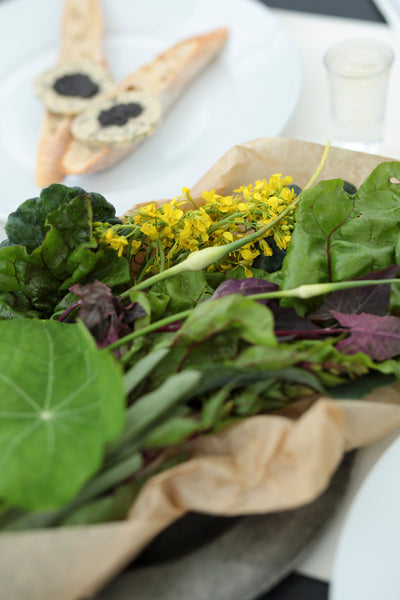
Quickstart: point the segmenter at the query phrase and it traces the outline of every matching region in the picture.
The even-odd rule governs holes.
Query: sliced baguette
[[[105,63],[102,51],[103,25],[101,12],[98,0],[65,0],[61,28],[61,44],[58,62],[90,60],[101,64]],[[63,180],[64,174],[60,167],[61,158],[72,139],[70,128],[73,117],[58,115],[46,109],[42,122],[39,138],[36,165],[36,183],[40,188]]]
[[[110,97],[129,90],[144,90],[159,100],[162,117],[181,95],[190,83],[220,52],[228,36],[228,29],[220,28],[209,33],[192,37],[181,42],[159,55],[150,63],[140,68],[117,85],[108,95]],[[61,171],[66,174],[83,174],[105,170],[112,166],[128,155],[139,145],[141,141],[134,141],[122,147],[105,146],[101,147],[94,147],[84,142],[72,139],[61,161]]]

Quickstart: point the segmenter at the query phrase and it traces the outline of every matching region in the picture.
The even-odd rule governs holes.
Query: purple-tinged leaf
[[[365,313],[379,315],[383,316],[387,314],[389,308],[390,296],[390,284],[383,285],[358,287],[340,290],[333,292],[325,298],[324,302],[321,307],[309,315],[313,320],[326,320],[331,319],[333,310],[349,314],[360,314]],[[377,280],[392,279],[398,276],[398,265],[392,265],[384,269],[370,273],[355,280]]]
[[[279,290],[279,286],[273,283],[260,278],[249,278],[245,279],[229,279],[220,284],[214,292],[211,298],[214,299],[235,293],[247,296],[259,293],[271,292]]]
[[[370,356],[373,360],[382,361],[400,355],[400,318],[389,315],[385,316],[366,314],[367,313],[349,315],[336,311],[332,311],[334,318],[344,327],[349,328],[349,337],[339,341],[337,345],[337,349],[348,354],[354,354],[360,351]]]
[[[76,284],[69,289],[81,298],[76,302],[80,307],[78,316],[83,322],[96,340],[99,347],[105,347],[132,332],[134,323],[137,318],[145,315],[144,309],[137,303],[124,307],[118,298],[113,295],[110,288],[105,284],[98,281],[85,285]]]
[[[328,335],[332,334],[332,330],[330,328],[329,330],[318,327],[310,318],[299,316],[295,310],[291,308],[287,308],[272,302],[268,305],[274,316],[275,323],[274,328],[275,334],[280,341],[287,341],[298,338],[305,339],[311,339],[318,338],[322,335]]]

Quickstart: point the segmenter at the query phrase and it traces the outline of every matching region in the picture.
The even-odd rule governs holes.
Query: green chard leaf
[[[380,164],[369,176],[356,194],[350,195],[343,189],[343,181],[339,179],[323,181],[302,193],[300,204],[296,212],[296,226],[282,268],[282,289],[292,289],[305,282],[311,283],[349,280],[387,267],[396,262],[396,246],[399,238],[400,224],[400,186],[394,182],[400,178],[400,162],[386,162]],[[312,308],[318,305],[318,301],[285,300],[282,304],[295,306],[299,313],[304,314],[307,307]]]
[[[6,504],[29,510],[45,510],[59,507],[72,498],[101,465],[105,444],[116,437],[123,428],[125,399],[121,369],[111,355],[97,349],[91,336],[82,325],[32,319],[4,321],[0,323],[0,499]]]

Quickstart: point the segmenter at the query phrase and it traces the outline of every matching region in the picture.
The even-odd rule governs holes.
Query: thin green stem
[[[329,152],[330,146],[330,141],[328,141],[326,145],[322,156],[319,164],[316,170],[304,188],[304,190],[306,190],[312,186],[320,174],[324,166]]]
[[[207,232],[210,235],[212,233],[221,226],[225,225],[225,224],[230,222],[234,222],[234,218],[243,214],[243,212],[241,211],[235,211],[237,212],[231,214],[210,226]]]
[[[164,318],[150,324],[127,335],[113,343],[107,346],[107,350],[113,350],[127,343],[132,341],[137,338],[152,332],[156,330],[172,323],[188,317],[191,313],[193,309],[189,309]]]
[[[156,241],[157,249],[157,254],[159,258],[160,264],[159,270],[161,272],[165,270],[165,255],[163,247],[161,242],[158,238]]]
[[[196,211],[198,208],[198,207],[194,201],[190,193],[186,193],[186,197],[188,201],[190,201]]]

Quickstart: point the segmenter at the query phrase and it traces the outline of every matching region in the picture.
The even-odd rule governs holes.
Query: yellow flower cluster
[[[288,186],[292,181],[292,177],[275,174],[268,180],[258,180],[254,183],[237,189],[230,195],[222,196],[213,191],[203,192],[203,205],[196,207],[193,202],[189,188],[183,188],[183,195],[159,206],[154,202],[140,208],[133,214],[125,218],[124,224],[111,227],[101,234],[100,241],[116,249],[120,255],[124,252],[129,260],[136,261],[142,277],[149,274],[154,274],[182,261],[191,252],[210,246],[220,246],[241,238],[251,232],[272,223],[277,216],[293,202],[296,193]],[[288,214],[256,241],[248,243],[231,253],[219,265],[214,265],[209,269],[224,270],[239,265],[243,266],[247,277],[252,275],[249,269],[261,251],[267,256],[273,253],[268,241],[272,236],[278,248],[287,249],[294,226],[294,206]],[[193,208],[185,211],[181,207],[189,202],[193,203]]]

